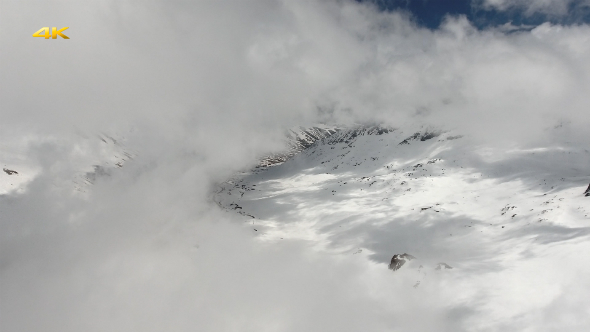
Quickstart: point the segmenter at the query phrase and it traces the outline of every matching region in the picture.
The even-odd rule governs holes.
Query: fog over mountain
[[[589,183],[590,28],[587,24],[522,26],[506,24],[479,29],[464,16],[447,16],[438,29],[421,28],[408,12],[382,11],[376,4],[356,1],[226,0],[220,1],[5,1],[0,4],[0,271],[0,331],[22,331],[586,331],[590,326],[590,270],[584,254],[590,249],[587,187]],[[557,1],[485,0],[473,4],[500,11],[565,15],[587,3],[571,0],[563,11]],[[69,40],[34,38],[30,35],[43,26],[68,27]]]

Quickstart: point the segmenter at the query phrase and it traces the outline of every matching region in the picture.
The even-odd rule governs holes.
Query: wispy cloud
[[[352,260],[312,250],[305,243],[296,241],[270,247],[252,240],[252,234],[235,225],[244,221],[218,211],[210,196],[213,185],[240,170],[255,165],[259,157],[279,146],[285,128],[321,120],[333,123],[380,122],[396,126],[419,123],[455,129],[482,141],[527,142],[547,139],[545,128],[570,122],[568,139],[577,144],[587,144],[590,67],[590,28],[586,25],[568,27],[545,24],[532,30],[506,34],[496,29],[478,31],[463,17],[449,18],[437,31],[418,28],[402,13],[383,13],[370,6],[350,1],[254,1],[46,2],[3,2],[0,14],[0,95],[0,166],[20,171],[22,189],[0,196],[0,324],[6,331],[160,331],[165,330],[246,331],[470,330],[467,322],[506,318],[501,315],[486,315],[485,304],[472,305],[482,279],[465,281],[473,287],[456,297],[461,287],[445,288],[445,277],[419,292],[404,287],[411,277],[392,280],[390,271],[369,260]],[[113,170],[80,192],[74,190],[76,177],[106,162]],[[122,168],[116,167],[112,147],[96,136],[105,132],[134,155]],[[68,27],[69,40],[33,38],[30,34],[44,26]],[[526,307],[550,314],[557,303],[583,301],[560,294],[545,298],[544,308]],[[522,274],[509,275],[497,293],[518,289]],[[0,174],[3,186],[12,184],[9,175]],[[532,261],[527,276],[543,262]]]

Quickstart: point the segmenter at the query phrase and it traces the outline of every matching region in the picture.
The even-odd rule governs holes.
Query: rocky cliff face
[[[260,160],[259,167],[267,167],[279,165],[312,145],[319,140],[329,137],[338,131],[339,128],[327,126],[315,126],[308,128],[301,127],[290,129],[286,134],[286,141],[288,148],[286,152],[269,155]]]

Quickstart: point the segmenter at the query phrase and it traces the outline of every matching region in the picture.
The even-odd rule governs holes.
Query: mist
[[[282,149],[285,129],[319,122],[334,125],[377,123],[395,127],[424,125],[469,135],[474,141],[496,146],[533,146],[565,140],[580,147],[588,144],[590,69],[590,29],[587,25],[567,26],[544,24],[532,29],[476,28],[464,17],[448,17],[437,31],[420,27],[404,12],[380,12],[375,6],[351,1],[219,1],[3,1],[0,15],[0,160],[2,166],[19,171],[19,178],[2,175],[0,197],[0,326],[2,331],[305,331],[441,331],[514,329],[535,331],[556,329],[542,313],[554,314],[558,322],[569,315],[580,318],[589,312],[581,295],[566,299],[565,292],[576,293],[575,282],[589,270],[578,266],[565,282],[550,271],[548,278],[557,282],[556,289],[538,295],[538,304],[510,302],[511,277],[497,294],[479,294],[478,288],[493,276],[474,273],[462,281],[443,275],[418,291],[406,287],[411,275],[392,279],[390,271],[373,261],[347,257],[319,250],[303,240],[271,245],[257,240],[238,217],[219,210],[210,197],[216,185],[236,172],[254,167],[262,156]],[[31,34],[43,26],[71,27],[64,32],[71,40],[32,38]],[[77,181],[97,165],[114,166],[90,184]],[[568,137],[550,137],[546,129],[565,124]],[[571,321],[568,327],[581,330],[589,324],[588,319]],[[129,153],[122,168],[113,165],[122,151]],[[508,11],[508,1],[485,2]],[[530,269],[547,267],[543,261],[532,260]],[[569,259],[566,254],[559,266],[567,266]]]

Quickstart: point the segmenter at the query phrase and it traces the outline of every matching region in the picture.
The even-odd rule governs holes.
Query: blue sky
[[[474,0],[356,0],[362,2],[372,2],[378,5],[381,9],[390,11],[397,10],[405,10],[411,12],[417,24],[436,30],[446,15],[464,15],[477,27],[481,29],[486,27],[500,25],[510,22],[515,25],[537,25],[547,22],[558,24],[570,25],[590,22],[590,7],[582,0],[573,0],[567,5],[568,9],[566,15],[557,15],[549,10],[545,12],[541,11],[527,12],[524,3],[534,3],[534,0],[526,1],[513,1],[516,5],[503,11],[492,8],[485,8],[481,5],[482,1]]]

